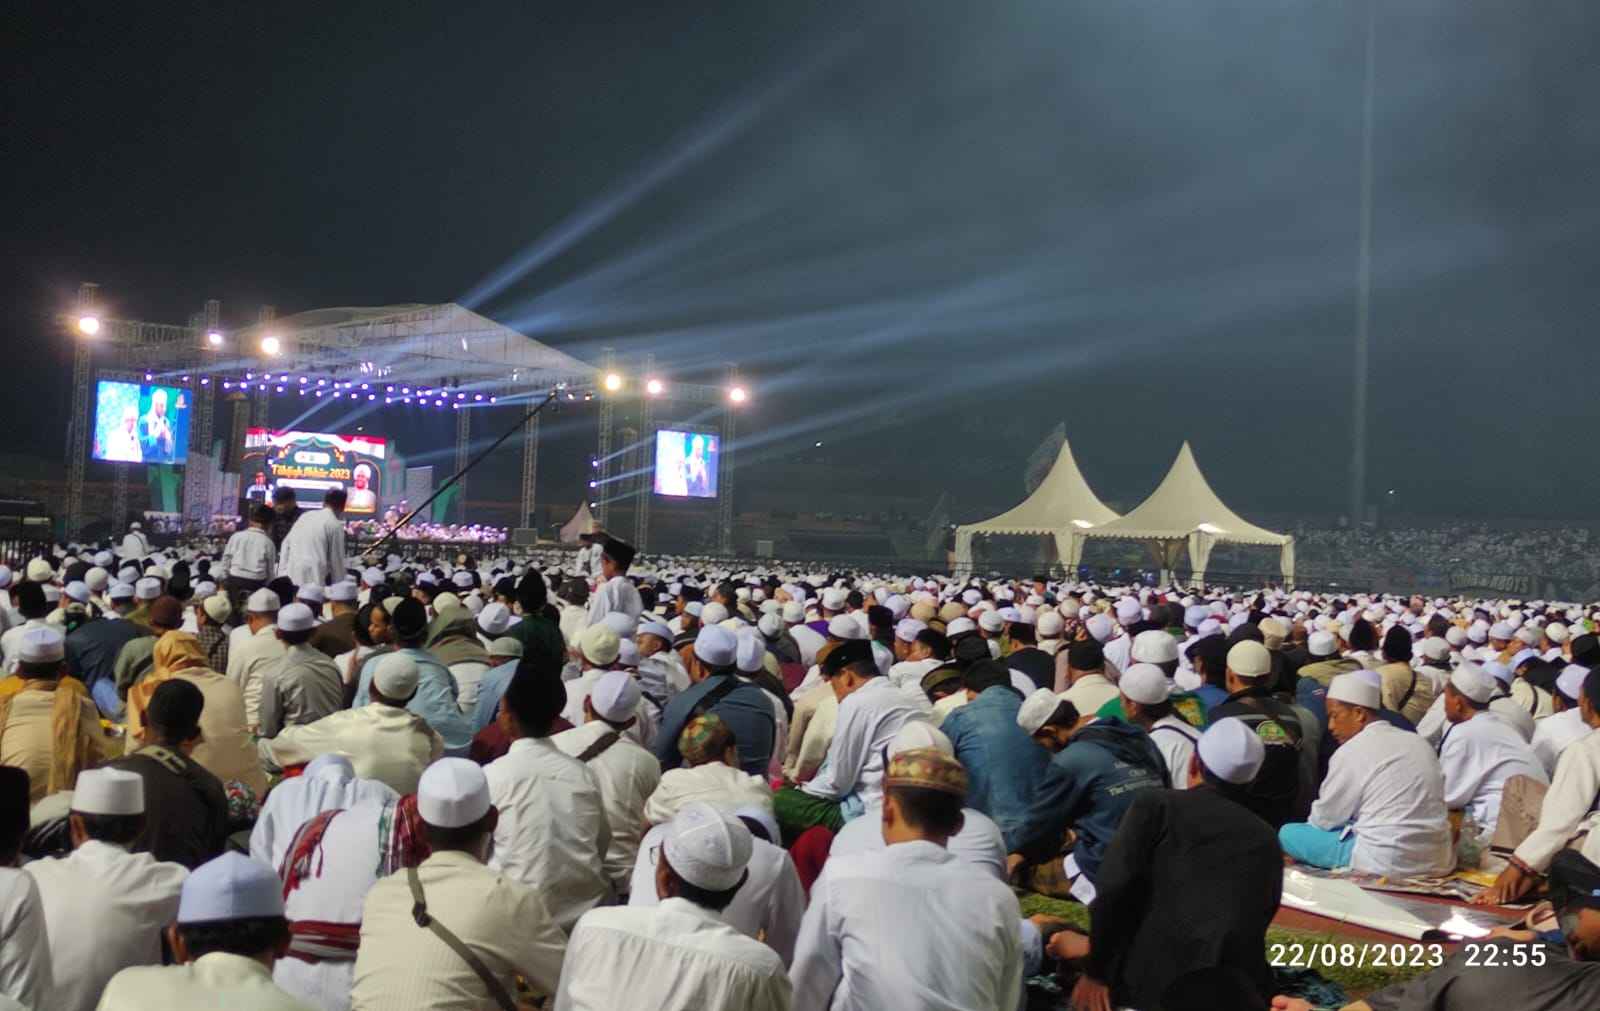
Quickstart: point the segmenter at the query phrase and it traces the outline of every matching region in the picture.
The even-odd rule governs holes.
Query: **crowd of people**
[[[1491,942],[1541,956],[1477,962],[1458,954],[1418,979],[1368,995],[1357,1009],[1600,1007],[1600,782],[1600,604],[1136,586],[755,568],[655,557],[598,532],[577,551],[419,562],[347,555],[340,493],[314,511],[260,506],[220,550],[153,551],[137,529],[114,548],[73,544],[0,573],[0,965],[0,1008],[171,1011],[193,1008],[442,1009],[1008,1009],[1024,1007],[1027,980],[1052,973],[1073,1009],[1309,1008],[1277,990],[1264,936],[1281,903],[1285,862],[1395,880],[1490,872],[1482,904],[1548,899],[1528,925]],[[1019,891],[1083,903],[1089,930],[1020,911]]]
[[[1424,527],[1340,528],[1294,528],[1297,562],[1308,570],[1353,571],[1364,569],[1401,569],[1419,572],[1457,570],[1509,574],[1554,574],[1567,578],[1600,578],[1600,559],[1587,528],[1566,526],[1550,529],[1511,530],[1487,524],[1445,523]]]

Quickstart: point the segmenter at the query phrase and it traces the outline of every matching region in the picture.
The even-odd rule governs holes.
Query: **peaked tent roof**
[[[561,543],[577,543],[580,535],[594,532],[595,523],[586,500],[580,506],[576,513],[561,529],[559,534]]]
[[[1142,503],[1126,515],[1098,527],[1083,530],[1083,535],[1091,537],[1120,537],[1136,539],[1176,539],[1185,537],[1198,530],[1218,540],[1249,544],[1282,545],[1292,540],[1289,536],[1272,532],[1247,522],[1220,501],[1202,474],[1187,440],[1157,489]]]
[[[1086,483],[1071,451],[1070,442],[1064,439],[1051,470],[1039,485],[1022,503],[999,515],[981,522],[963,525],[958,529],[964,532],[992,534],[1045,534],[1067,529],[1086,529],[1117,519],[1117,514],[1101,502]]]

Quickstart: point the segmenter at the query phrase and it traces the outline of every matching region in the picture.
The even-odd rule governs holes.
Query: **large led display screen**
[[[277,487],[292,488],[299,506],[312,509],[320,504],[327,489],[340,486],[347,491],[346,512],[360,517],[378,514],[388,447],[385,439],[362,434],[352,435],[251,428],[247,430],[240,478],[244,497],[251,502],[270,502]]]
[[[192,395],[184,389],[148,383],[100,380],[97,384],[94,434],[91,455],[94,459],[115,462],[163,464],[184,464],[187,456]]]
[[[656,448],[654,490],[659,495],[676,497],[713,498],[717,496],[719,439],[715,434],[673,430],[661,430],[656,433]]]

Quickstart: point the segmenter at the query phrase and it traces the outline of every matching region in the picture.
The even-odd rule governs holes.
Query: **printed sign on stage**
[[[719,440],[714,434],[673,430],[661,430],[656,433],[656,456],[654,478],[654,492],[660,495],[678,497],[713,498],[717,496]]]
[[[97,384],[94,435],[91,455],[93,459],[116,462],[166,464],[184,464],[187,458],[192,397],[183,389],[146,383],[100,380]]]
[[[340,486],[347,491],[347,514],[365,516],[378,514],[387,450],[386,440],[362,434],[350,435],[251,428],[246,431],[245,450],[241,472],[245,498],[252,503],[270,501],[277,486],[294,489],[297,503],[303,508],[318,507],[327,489]]]

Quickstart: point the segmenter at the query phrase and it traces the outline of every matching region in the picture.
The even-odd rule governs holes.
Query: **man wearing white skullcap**
[[[1265,752],[1259,738],[1238,719],[1224,718],[1211,725],[1196,746],[1183,773],[1186,791],[1142,791],[1129,808],[1104,857],[1090,914],[1090,938],[1062,931],[1053,937],[1048,950],[1060,958],[1087,958],[1085,974],[1072,995],[1073,1007],[1161,1007],[1188,973],[1200,970],[1231,970],[1249,981],[1258,994],[1272,993],[1273,977],[1263,955],[1266,931],[1279,905],[1282,875],[1281,851],[1270,827],[1249,811],[1247,790],[1260,768]]]
[[[309,644],[329,658],[333,659],[356,649],[358,644],[355,633],[358,590],[354,582],[343,580],[330,585],[324,592],[328,617],[317,624]]]
[[[344,708],[344,685],[340,673],[332,660],[309,643],[316,628],[315,615],[309,606],[298,601],[282,608],[278,616],[275,633],[284,650],[276,659],[261,666],[259,673],[261,688],[258,704],[257,722],[260,738],[273,738],[286,728],[313,723]]]
[[[64,1011],[93,1011],[106,983],[123,967],[161,964],[160,933],[177,913],[180,890],[189,871],[177,864],[158,861],[147,852],[128,852],[145,830],[144,780],[134,773],[109,768],[82,772],[73,794],[69,819],[73,848],[71,855],[33,861],[24,868],[36,883],[43,908],[53,964],[63,970],[56,974],[54,997],[49,1006]]]
[[[1286,703],[1272,693],[1273,658],[1263,643],[1243,638],[1231,646],[1226,655],[1225,685],[1229,693],[1227,700],[1211,709],[1207,718],[1214,720],[1231,716],[1239,718],[1259,734],[1268,751],[1261,773],[1252,787],[1257,813],[1275,827],[1303,818],[1316,794],[1320,760],[1321,722],[1303,706]]]
[[[1382,696],[1378,682],[1359,672],[1337,676],[1328,690],[1327,703],[1330,731],[1339,742],[1307,822],[1285,824],[1278,834],[1284,853],[1301,862],[1324,868],[1350,867],[1356,872],[1394,877],[1431,876],[1448,873],[1454,862],[1441,767],[1433,749],[1420,737],[1377,718]]]
[[[1128,722],[1144,729],[1163,756],[1175,789],[1187,789],[1189,762],[1201,733],[1175,714],[1170,698],[1174,690],[1166,674],[1154,664],[1140,662],[1130,667],[1118,682],[1123,711]],[[1153,634],[1161,635],[1171,641],[1171,637],[1160,631]]]
[[[576,644],[583,661],[583,670],[580,676],[564,682],[566,702],[561,715],[570,724],[577,727],[585,721],[585,700],[601,677],[617,666],[620,650],[621,636],[604,621],[586,627]],[[634,695],[633,719],[623,730],[624,735],[640,747],[649,748],[654,744],[658,718],[653,706],[640,694]],[[606,619],[614,617],[628,619],[625,615],[613,611]]]
[[[384,784],[399,794],[413,793],[422,771],[441,756],[446,748],[440,735],[422,718],[406,707],[417,692],[420,674],[416,661],[405,653],[387,653],[378,659],[368,691],[368,704],[337,711],[311,723],[287,728],[273,738],[259,741],[261,763],[269,769],[286,769],[331,754],[346,756],[357,776]]]
[[[252,592],[245,601],[246,621],[230,634],[227,676],[239,684],[244,694],[247,720],[252,727],[259,726],[261,697],[265,673],[285,652],[285,645],[278,639],[276,623],[281,605],[280,599],[274,591],[263,587]]]
[[[1489,709],[1498,689],[1495,679],[1478,665],[1466,663],[1456,668],[1446,685],[1444,706],[1449,725],[1438,753],[1444,780],[1444,799],[1449,810],[1465,810],[1475,824],[1480,835],[1492,834],[1499,817],[1502,789],[1512,776],[1524,776],[1546,786],[1549,780],[1535,752],[1521,734]]]
[[[304,824],[325,811],[349,808],[360,804],[393,802],[401,795],[391,787],[376,780],[359,776],[350,759],[339,753],[327,753],[314,758],[305,765],[301,775],[282,780],[267,796],[250,836],[249,855],[267,864],[281,867],[297,831]]]
[[[849,1011],[936,1006],[928,995],[929,980],[939,980],[937,1007],[1002,1010],[1017,1007],[1022,994],[1023,958],[1018,900],[1007,885],[984,874],[974,874],[947,846],[961,828],[966,776],[959,762],[934,746],[901,751],[888,760],[879,820],[886,847],[880,850],[830,858],[812,888],[790,975],[795,989],[795,1007]]]
[[[237,853],[227,853],[196,869],[183,883],[172,938],[176,965],[126,968],[112,978],[98,1004],[99,1011],[196,1011],[233,1008],[255,1011],[313,1011],[310,1007],[273,984],[272,965],[288,951],[291,933],[284,911],[279,878],[270,866]]]
[[[726,722],[737,740],[741,768],[753,775],[766,775],[775,752],[776,726],[768,693],[757,685],[739,678],[737,661],[738,641],[734,633],[718,625],[703,626],[694,639],[688,666],[693,684],[670,700],[662,714],[652,748],[664,771],[677,767],[681,761],[676,742],[685,727],[698,712],[714,712]]]
[[[1584,721],[1580,706],[1584,683],[1589,673],[1589,668],[1569,663],[1558,677],[1552,695],[1555,714],[1538,722],[1531,740],[1531,746],[1548,774],[1553,776],[1560,757],[1567,747],[1587,735],[1590,729]]]
[[[611,841],[598,774],[585,763],[560,751],[550,740],[552,727],[560,713],[565,695],[549,672],[525,665],[513,676],[500,706],[499,727],[512,742],[506,754],[485,767],[491,795],[500,811],[490,867],[538,890],[548,910],[561,929],[569,931],[583,913],[606,900],[613,890],[603,862]]]
[[[59,629],[46,625],[18,627],[15,643],[16,676],[5,680],[0,699],[0,764],[19,767],[30,775],[31,804],[50,794],[71,789],[80,772],[102,764],[118,747],[102,730],[98,709],[80,682],[66,673],[64,639]]]
[[[616,894],[625,897],[645,829],[644,808],[661,779],[660,764],[653,754],[626,736],[627,729],[635,720],[642,694],[637,681],[627,671],[615,670],[604,673],[593,685],[583,703],[583,723],[550,738],[556,748],[584,763],[595,775],[611,836],[602,864]]]
[[[781,959],[772,948],[743,934],[726,921],[726,910],[747,885],[754,843],[750,830],[737,818],[699,802],[687,806],[662,830],[652,883],[660,903],[598,909],[586,914],[573,931],[555,1004],[560,1011],[608,1011],[624,1007],[657,1008],[661,1011],[697,1011],[714,1008],[786,1011],[791,1007],[791,988]]]
[[[417,807],[432,854],[417,867],[379,880],[365,898],[351,1000],[353,1009],[423,1008],[460,1011],[508,1005],[516,976],[522,976],[538,994],[555,994],[567,941],[537,889],[483,863],[503,814],[493,803],[486,770],[467,759],[445,758],[428,768],[417,787]],[[456,944],[470,951],[485,971],[486,979],[456,950]],[[455,939],[455,946],[442,939],[445,931]]]

